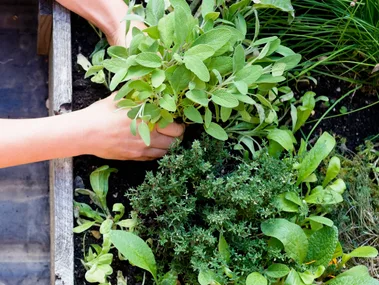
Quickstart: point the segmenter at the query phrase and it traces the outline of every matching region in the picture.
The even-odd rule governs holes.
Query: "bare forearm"
[[[124,46],[130,39],[125,40],[126,28],[126,24],[122,20],[127,13],[128,7],[123,0],[56,0],[62,5],[91,22],[105,33],[110,44],[113,45],[119,45]],[[145,29],[144,23],[132,21],[131,27],[135,26],[141,29]]]
[[[52,117],[36,119],[24,119],[16,120],[0,119],[0,168],[5,167],[33,162],[78,155],[83,154],[84,152],[87,134],[80,126],[77,113],[63,115]]]

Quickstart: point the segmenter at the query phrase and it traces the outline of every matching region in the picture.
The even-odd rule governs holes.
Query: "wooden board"
[[[72,158],[64,158],[50,161],[50,197],[51,241],[51,284],[56,285],[74,285],[74,275],[73,235],[72,231],[73,225],[73,169]],[[72,87],[71,46],[71,39],[70,12],[54,1],[53,6],[53,16],[52,20],[53,24],[52,40],[50,50],[49,73],[49,111],[51,116],[59,115],[61,110],[71,111]]]
[[[49,53],[51,39],[52,29],[52,0],[39,0],[38,15],[38,26],[37,49],[37,53],[40,55],[48,55]]]

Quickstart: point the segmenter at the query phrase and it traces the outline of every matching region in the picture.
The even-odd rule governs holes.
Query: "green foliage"
[[[375,0],[353,1],[335,0],[293,0],[292,4],[297,16],[292,21],[288,21],[286,13],[273,13],[269,10],[263,11],[259,14],[261,25],[260,33],[265,37],[274,36],[279,36],[283,45],[288,46],[302,55],[305,59],[298,67],[297,80],[304,81],[317,81],[308,73],[330,76],[350,82],[362,82],[371,83],[374,87],[378,86],[379,40],[379,3]],[[248,28],[251,38],[255,33],[256,26],[254,18],[247,18]]]
[[[99,229],[96,231],[102,238],[102,245],[96,244],[91,244],[85,254],[84,259],[80,261],[86,269],[85,279],[91,283],[108,284],[108,278],[113,272],[112,263],[114,254],[110,253],[112,242],[121,254],[135,265],[148,270],[155,276],[154,266],[155,262],[150,249],[146,243],[137,236],[131,233],[137,225],[137,217],[135,212],[131,212],[131,219],[122,219],[125,213],[125,207],[119,203],[114,204],[111,212],[108,207],[106,201],[108,190],[108,180],[111,173],[118,171],[105,165],[92,172],[90,176],[90,181],[93,191],[85,189],[76,189],[76,194],[88,195],[92,203],[97,206],[96,210],[87,204],[83,203],[74,202],[74,213],[78,226],[73,229],[73,233],[82,233],[94,227]],[[130,249],[136,249],[143,254],[143,258],[146,259],[146,264],[139,262],[138,255]],[[121,285],[124,279],[122,274],[118,273],[118,279]],[[130,250],[125,254],[125,248]],[[121,236],[124,241],[119,241]],[[124,246],[126,241],[128,246]],[[116,231],[116,228],[122,229]]]
[[[134,6],[135,14],[129,14],[126,20],[137,17],[150,26],[143,31],[133,28],[133,39],[128,48],[120,47],[109,47],[107,51],[109,58],[99,57],[92,66],[88,62],[82,65],[87,71],[86,76],[100,77],[105,70],[110,79],[107,84],[113,92],[121,84],[121,88],[116,98],[119,108],[128,109],[128,117],[133,120],[133,134],[139,134],[147,145],[150,145],[149,133],[156,125],[163,127],[174,121],[182,121],[187,124],[202,124],[206,133],[220,140],[226,140],[231,137],[238,140],[236,149],[248,149],[254,153],[254,136],[263,138],[271,133],[271,140],[278,144],[287,151],[293,151],[293,135],[289,133],[278,137],[275,133],[282,120],[286,122],[286,115],[290,107],[298,104],[305,100],[296,101],[290,88],[283,85],[288,71],[297,66],[301,59],[300,55],[283,46],[277,37],[257,39],[258,31],[253,41],[246,43],[246,23],[244,16],[258,9],[274,8],[288,13],[292,17],[294,11],[289,0],[274,1],[268,0],[255,3],[248,1],[241,1],[230,6],[223,1],[203,1],[202,18],[194,18],[186,1],[171,1],[172,9],[166,15],[163,0],[150,0],[145,10],[141,5]],[[308,116],[304,115],[304,108],[300,109],[294,132],[304,124],[313,108],[308,106]],[[306,98],[313,99],[313,95],[306,94]]]
[[[286,158],[281,160],[268,155],[266,151],[262,151],[252,160],[243,161],[229,154],[222,143],[208,140],[194,143],[191,150],[177,150],[160,160],[160,168],[156,174],[148,173],[144,183],[135,189],[130,189],[129,196],[133,209],[138,212],[141,222],[137,228],[139,234],[153,239],[152,249],[156,256],[159,271],[170,270],[177,273],[187,284],[280,284],[315,284],[320,281],[328,281],[331,275],[337,275],[352,256],[367,257],[377,256],[377,251],[371,247],[361,247],[350,253],[343,253],[338,238],[338,231],[331,220],[325,217],[341,200],[335,198],[341,195],[340,188],[333,187],[340,178],[333,181],[339,173],[335,170],[329,182],[323,188],[317,178],[319,174],[316,170],[335,145],[335,141],[330,141],[330,146],[322,151],[317,151],[329,135],[324,133],[309,152],[304,149],[302,155],[295,159]],[[297,170],[302,163],[309,173],[313,173],[315,179],[306,179],[296,184],[303,172]],[[334,157],[329,165],[335,165]]]

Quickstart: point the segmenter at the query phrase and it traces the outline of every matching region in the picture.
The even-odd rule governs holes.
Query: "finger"
[[[144,157],[157,158],[164,156],[167,152],[167,150],[155,148],[147,148],[143,155]]]
[[[155,136],[152,136],[150,147],[153,148],[161,149],[166,150],[175,142],[175,138],[173,137],[163,135],[157,132]]]
[[[165,127],[166,128],[161,128],[157,127],[157,132],[159,132],[161,134],[172,137],[179,137],[183,135],[185,128],[183,124],[172,123]]]

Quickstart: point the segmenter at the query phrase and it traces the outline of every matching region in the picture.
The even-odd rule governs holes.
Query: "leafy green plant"
[[[163,0],[151,0],[145,9],[136,5],[131,8],[136,14],[129,13],[125,18],[126,21],[140,19],[150,26],[143,31],[133,29],[133,39],[128,48],[118,46],[107,48],[107,54],[110,58],[104,59],[104,49],[95,53],[91,64],[80,59],[80,64],[87,70],[86,77],[92,77],[93,81],[107,84],[112,91],[122,84],[116,98],[119,108],[129,109],[128,116],[132,119],[131,130],[133,134],[139,134],[146,144],[150,143],[149,131],[156,125],[163,127],[172,122],[178,120],[190,124],[197,123],[203,125],[205,132],[220,140],[225,140],[232,136],[237,139],[237,148],[245,147],[253,152],[255,148],[260,148],[259,143],[252,137],[266,137],[275,130],[292,105],[296,112],[295,104],[304,103],[310,109],[307,99],[295,100],[290,87],[280,86],[286,79],[285,74],[299,63],[301,56],[283,45],[277,37],[273,37],[258,39],[259,28],[252,41],[246,41],[246,23],[243,14],[256,13],[256,9],[275,8],[293,14],[293,9],[289,1],[264,1],[258,4],[250,5],[250,1],[242,1],[229,6],[222,1],[203,1],[200,18],[192,16],[190,8],[184,0],[171,1],[173,11],[165,14]],[[297,130],[305,121],[302,109],[292,131]],[[290,132],[284,135],[283,130],[278,130],[286,140],[293,140]],[[108,70],[111,80],[107,83],[107,77]],[[293,148],[287,144],[284,148],[288,150]],[[272,133],[270,137],[278,137]],[[314,97],[309,94],[304,97]]]
[[[305,59],[300,66],[295,79],[311,81],[307,77],[308,73],[330,76],[350,82],[359,83],[365,82],[373,85],[374,87],[378,85],[379,41],[379,28],[378,24],[379,10],[379,4],[376,0],[349,1],[339,0],[335,1],[327,0],[318,1],[314,0],[293,0],[292,4],[297,13],[294,21],[288,22],[286,15],[280,12],[262,11],[259,16],[261,24],[261,36],[279,36],[283,44],[300,53]],[[255,28],[255,19],[247,19],[249,31],[252,35]]]
[[[74,233],[81,233],[95,227],[100,228],[96,232],[102,237],[102,245],[96,244],[91,244],[82,261],[83,265],[86,269],[85,279],[91,283],[98,283],[101,285],[108,285],[108,278],[113,272],[112,263],[114,255],[110,252],[113,244],[118,251],[118,256],[120,260],[128,260],[134,265],[150,271],[156,280],[155,260],[150,248],[143,240],[133,233],[137,223],[137,217],[135,212],[131,212],[131,218],[127,219],[123,219],[125,212],[125,207],[120,203],[113,204],[112,213],[107,206],[108,180],[111,173],[118,171],[105,165],[92,172],[90,176],[90,182],[93,190],[81,189],[76,189],[76,194],[88,195],[92,203],[97,206],[96,210],[87,204],[83,203],[74,202],[75,215],[78,225],[73,229]],[[120,283],[126,282],[120,271],[117,278]],[[143,254],[142,262],[139,256]]]
[[[336,156],[329,160],[325,176],[316,171],[335,146],[335,138],[324,132],[311,150],[307,152],[304,141],[296,158],[276,159],[263,151],[252,160],[241,160],[228,154],[221,142],[206,140],[201,144],[195,141],[191,150],[184,150],[164,157],[160,162],[160,169],[156,175],[148,173],[144,183],[129,193],[132,207],[137,211],[141,222],[136,228],[140,233],[153,239],[153,251],[156,255],[158,268],[171,270],[183,283],[207,285],[212,284],[317,284],[321,281],[336,284],[332,276],[337,276],[336,280],[343,280],[347,274],[352,282],[375,282],[368,274],[356,269],[339,277],[347,261],[354,256],[365,257],[375,257],[378,251],[371,247],[361,247],[347,254],[343,253],[338,238],[338,231],[332,220],[326,217],[337,205],[343,202],[342,194],[346,187],[344,181],[338,177],[341,169],[339,160]],[[354,275],[356,271],[362,272],[362,276]]]

